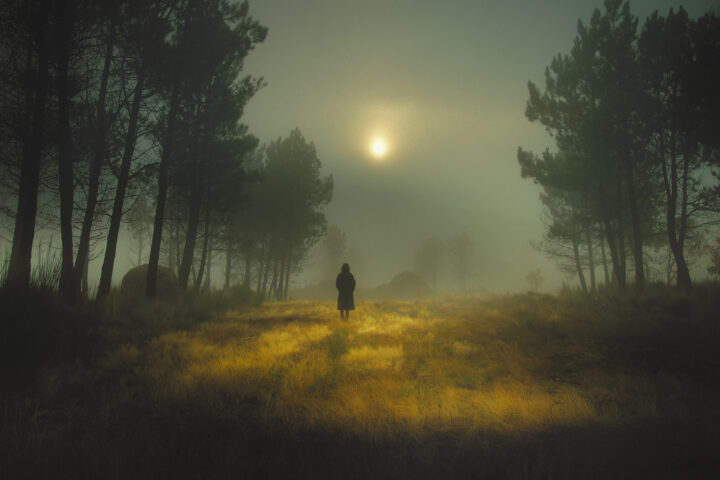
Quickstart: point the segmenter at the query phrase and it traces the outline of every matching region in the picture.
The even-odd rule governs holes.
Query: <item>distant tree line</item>
[[[133,245],[138,249],[138,262],[148,263],[147,296],[155,297],[157,271],[161,262],[176,272],[180,287],[200,289],[208,285],[212,257],[222,251],[226,258],[226,287],[238,257],[245,258],[244,282],[284,299],[290,275],[309,246],[322,235],[326,221],[319,207],[331,200],[332,178],[321,178],[315,149],[297,130],[261,149],[241,120],[245,104],[264,84],[263,79],[242,74],[244,58],[265,38],[268,30],[249,14],[248,3],[225,0],[119,0],[114,2],[67,0],[3,0],[0,12],[0,62],[4,71],[0,83],[0,206],[11,249],[6,268],[6,284],[23,288],[30,284],[35,231],[47,227],[59,231],[61,258],[59,294],[71,304],[88,297],[87,274],[89,260],[100,254],[103,262],[96,296],[103,299],[110,291],[122,221],[131,221]]]
[[[475,245],[470,235],[465,231],[449,238],[444,242],[436,237],[431,237],[422,242],[415,252],[413,260],[413,270],[433,288],[437,288],[439,278],[443,265],[447,264],[451,276],[456,283],[456,288],[466,294],[468,287],[468,281],[473,273],[473,262],[475,255]]]
[[[523,177],[531,178],[544,188],[540,198],[545,208],[546,229],[543,240],[536,245],[539,250],[560,260],[565,268],[576,273],[583,291],[597,288],[596,269],[600,267],[604,281],[625,289],[631,273],[636,289],[643,289],[653,264],[664,265],[667,282],[674,278],[682,289],[691,289],[689,254],[700,249],[703,232],[720,221],[718,176],[720,157],[720,16],[712,11],[693,21],[684,9],[670,10],[666,17],[654,12],[640,29],[638,19],[631,14],[628,1],[605,0],[604,11],[595,10],[589,23],[578,22],[578,33],[569,54],[556,56],[545,72],[544,91],[530,81],[526,117],[542,124],[556,141],[557,150],[537,154],[518,148],[518,157]]]

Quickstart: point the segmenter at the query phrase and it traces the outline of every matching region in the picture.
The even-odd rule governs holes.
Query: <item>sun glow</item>
[[[387,152],[388,148],[386,141],[380,138],[377,138],[372,141],[371,148],[371,152],[374,157],[378,159],[384,157]]]

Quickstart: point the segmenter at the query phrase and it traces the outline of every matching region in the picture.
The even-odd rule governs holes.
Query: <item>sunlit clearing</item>
[[[384,157],[387,152],[388,146],[386,142],[382,139],[378,138],[372,141],[371,147],[371,151],[374,157],[378,159]]]
[[[311,428],[343,430],[372,438],[405,434],[419,436],[432,431],[489,431],[522,432],[589,423],[616,423],[631,416],[656,417],[658,390],[651,380],[638,374],[606,371],[602,355],[586,343],[594,326],[571,322],[577,313],[567,314],[539,301],[529,306],[522,303],[498,304],[404,303],[360,304],[348,322],[339,322],[332,303],[290,302],[232,314],[221,320],[204,323],[189,331],[169,333],[154,340],[144,352],[133,346],[121,347],[103,362],[107,369],[141,368],[158,403],[185,403],[199,409],[208,409],[215,415],[236,416],[239,406],[252,400],[261,418],[280,423],[287,431]],[[534,328],[526,328],[513,319],[533,312]]]

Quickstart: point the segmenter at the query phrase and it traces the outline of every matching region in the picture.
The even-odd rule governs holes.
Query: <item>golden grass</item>
[[[69,478],[454,478],[666,478],[718,478],[717,452],[720,387],[716,368],[720,330],[717,288],[707,288],[690,297],[653,289],[645,296],[528,294],[479,299],[460,298],[414,302],[359,303],[349,322],[341,321],[332,303],[287,302],[198,316],[194,304],[188,304],[193,316],[177,317],[163,307],[143,309],[140,317],[108,317],[100,328],[101,345],[91,360],[52,365],[41,372],[34,389],[0,398],[0,478],[45,478],[64,471]]]
[[[360,304],[348,323],[340,320],[332,304],[307,302],[277,303],[242,312],[232,312],[222,319],[202,324],[192,330],[165,334],[140,349],[126,345],[108,354],[102,366],[112,370],[130,369],[143,379],[153,402],[203,410],[220,417],[258,415],[269,425],[288,430],[315,428],[344,431],[370,438],[385,438],[400,434],[417,436],[440,430],[471,432],[482,430],[522,432],[592,423],[618,423],[630,418],[658,416],[658,390],[651,380],[639,373],[615,369],[602,352],[593,347],[597,326],[581,326],[551,306],[490,308],[474,301],[454,302]]]

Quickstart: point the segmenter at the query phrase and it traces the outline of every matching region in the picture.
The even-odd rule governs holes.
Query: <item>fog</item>
[[[39,23],[25,22],[22,8],[9,9],[3,18],[22,25],[8,35],[3,58],[9,66],[3,103],[0,203],[0,249],[7,257],[1,273],[20,286],[29,284],[32,269],[58,266],[54,283],[70,285],[63,297],[86,296],[97,286],[99,299],[134,266],[150,264],[149,279],[160,264],[177,274],[181,289],[241,285],[280,300],[322,283],[328,288],[343,261],[351,263],[361,289],[385,284],[401,272],[418,271],[418,251],[431,240],[446,251],[430,282],[435,293],[492,293],[538,289],[551,293],[564,286],[594,291],[597,284],[615,283],[624,290],[627,273],[639,272],[635,280],[668,283],[707,279],[712,240],[717,234],[717,146],[713,136],[716,70],[713,64],[713,30],[696,29],[697,52],[670,66],[667,50],[640,48],[647,18],[654,10],[669,17],[675,1],[636,0],[629,7],[630,37],[620,39],[634,63],[621,64],[616,51],[600,51],[607,33],[596,23],[594,50],[618,76],[589,75],[581,80],[600,85],[615,81],[614,92],[594,91],[592,110],[572,133],[579,148],[561,146],[556,124],[578,120],[565,112],[545,110],[540,95],[577,100],[547,89],[544,74],[558,54],[568,55],[578,40],[578,21],[590,26],[594,10],[616,9],[612,22],[621,22],[622,2],[584,1],[395,1],[343,2],[328,0],[217,3],[215,18],[180,0],[165,13],[159,1],[111,13],[83,4],[76,18],[64,11],[51,15],[38,3]],[[675,106],[663,105],[663,77],[675,68],[693,81],[683,99],[694,113],[685,132],[696,150],[686,158],[692,199],[666,197],[660,168],[682,169],[659,144],[668,127],[652,123]],[[343,235],[345,253],[328,262],[321,232],[326,227]],[[472,244],[472,253],[453,265],[448,242],[461,236]],[[699,0],[681,5],[692,20],[718,8],[715,1]],[[624,118],[624,101],[642,121],[631,134],[617,126]],[[681,229],[677,236],[666,221],[682,202]],[[67,37],[45,36],[44,21],[67,28]],[[609,193],[597,173],[614,176],[618,191]],[[628,68],[636,70],[642,89],[622,77]],[[644,42],[676,41],[671,29]],[[586,176],[561,185],[557,181],[583,168]],[[27,66],[21,67],[12,51],[27,49]],[[579,56],[564,82],[587,66]],[[46,54],[55,40],[64,42],[60,53]],[[45,76],[32,84],[24,67]],[[599,129],[592,119],[601,109],[605,123]],[[607,143],[613,151],[592,150],[597,143]],[[134,22],[142,22],[143,35],[133,34]],[[691,25],[713,25],[714,15]],[[99,42],[79,33],[92,28]],[[575,161],[553,170],[569,154]],[[534,103],[528,84],[539,86]],[[185,24],[200,27],[183,36]],[[529,272],[542,280],[530,286]],[[599,141],[590,132],[605,129]],[[566,210],[551,212],[552,202]],[[370,147],[382,141],[380,154]]]
[[[251,13],[269,27],[268,38],[246,59],[246,72],[264,77],[268,84],[247,104],[244,117],[252,132],[265,142],[284,135],[297,126],[316,146],[324,171],[333,175],[335,185],[332,202],[325,209],[328,222],[346,232],[348,247],[364,253],[362,284],[386,283],[399,271],[412,270],[414,252],[431,235],[443,240],[467,230],[475,242],[472,288],[486,292],[527,289],[526,272],[540,268],[545,280],[540,290],[555,290],[565,281],[572,285],[578,283],[533,249],[529,240],[542,237],[540,188],[521,176],[516,156],[518,146],[538,152],[554,147],[554,141],[538,123],[530,123],[525,116],[528,79],[542,85],[544,70],[556,54],[569,52],[580,19],[587,23],[594,8],[602,8],[602,1],[502,2],[451,1],[345,2],[315,0],[299,2],[265,0],[251,4]],[[634,1],[631,6],[641,23],[655,8],[664,14],[676,1]],[[380,162],[371,157],[370,141],[379,134],[390,144],[387,155]],[[715,4],[711,1],[684,2],[691,17],[701,15]],[[300,285],[317,281],[320,274],[308,260],[305,274],[294,281]]]

